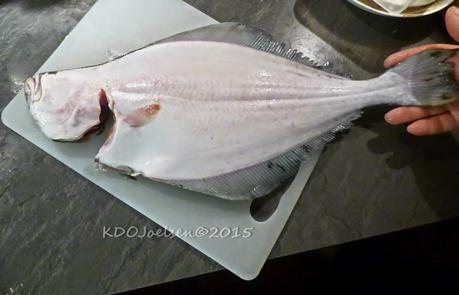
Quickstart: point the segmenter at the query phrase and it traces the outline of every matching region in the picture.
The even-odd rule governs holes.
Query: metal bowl
[[[432,14],[441,10],[445,8],[454,2],[454,0],[438,0],[430,4],[422,6],[416,7],[411,7],[401,13],[397,14],[388,12],[382,8],[372,0],[348,0],[349,2],[362,9],[370,12],[375,14],[392,17],[411,18],[424,16]]]

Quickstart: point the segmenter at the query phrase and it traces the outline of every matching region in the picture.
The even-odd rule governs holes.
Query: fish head
[[[80,72],[74,71],[65,71],[61,72],[43,73],[28,78],[25,83],[25,95],[32,117],[46,136],[54,140],[61,141],[75,141],[80,139],[85,135],[101,126],[106,119],[108,110],[108,102],[104,91],[97,85],[97,80],[85,71]]]

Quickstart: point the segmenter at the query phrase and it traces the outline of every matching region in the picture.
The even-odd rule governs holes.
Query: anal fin
[[[313,153],[323,148],[325,144],[331,141],[335,138],[335,134],[344,130],[352,126],[352,121],[360,117],[362,111],[355,111],[345,114],[335,119],[331,129],[311,139],[287,152],[267,161],[241,170],[205,179],[185,180],[180,180],[168,181],[168,183],[192,190],[232,200],[249,200],[265,196],[295,176],[302,162],[307,161]]]

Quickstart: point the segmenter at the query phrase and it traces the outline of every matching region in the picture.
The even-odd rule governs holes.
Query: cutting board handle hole
[[[274,213],[277,209],[279,205],[281,198],[290,186],[293,181],[289,181],[274,191],[263,197],[253,200],[250,206],[250,213],[253,219],[259,222],[264,222],[268,220]]]

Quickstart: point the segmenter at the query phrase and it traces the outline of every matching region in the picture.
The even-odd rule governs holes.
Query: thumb
[[[455,41],[459,42],[459,8],[455,6],[451,6],[447,11],[445,15],[445,21],[447,30],[450,35]]]

